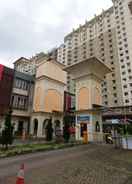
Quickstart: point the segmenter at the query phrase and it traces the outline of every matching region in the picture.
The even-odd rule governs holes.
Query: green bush
[[[12,111],[11,110],[6,114],[5,121],[5,125],[3,131],[2,129],[2,134],[0,139],[0,143],[6,148],[4,149],[8,149],[8,145],[11,145],[13,142],[13,127],[11,123],[11,115]]]

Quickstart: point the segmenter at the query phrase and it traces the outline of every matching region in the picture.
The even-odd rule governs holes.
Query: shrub
[[[11,145],[13,142],[13,127],[11,123],[11,115],[12,111],[11,110],[6,114],[5,121],[5,125],[3,131],[2,129],[2,134],[0,140],[1,144],[6,148],[4,149],[8,149],[8,145]]]

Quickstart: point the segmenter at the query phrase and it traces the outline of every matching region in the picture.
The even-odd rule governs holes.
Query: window
[[[130,63],[127,63],[127,66],[130,66]]]
[[[11,106],[13,106],[14,100],[14,96],[12,96],[11,101]]]
[[[125,60],[121,59],[120,62],[123,62]]]
[[[122,65],[121,68],[125,68],[125,65]]]
[[[120,16],[116,16],[115,19],[118,19],[119,17]]]
[[[106,101],[103,103],[106,105],[108,105],[108,102]]]
[[[125,75],[126,74],[125,70],[123,73],[122,71],[122,75]]]
[[[129,103],[129,100],[127,99],[126,98],[125,103]]]
[[[132,13],[132,0],[128,5],[131,15]]]
[[[128,44],[126,44],[123,46],[127,48],[128,46]]]
[[[122,30],[125,31],[125,27],[123,27]]]
[[[119,13],[122,15],[125,13],[122,11]]]
[[[127,88],[127,85],[124,85],[123,88]]]
[[[124,95],[127,96],[128,94],[128,92],[125,92]]]
[[[123,81],[126,81],[126,78],[123,78]]]
[[[116,74],[112,73],[112,77],[115,77],[115,75]]]
[[[117,97],[117,94],[115,93],[112,95],[115,97]]]

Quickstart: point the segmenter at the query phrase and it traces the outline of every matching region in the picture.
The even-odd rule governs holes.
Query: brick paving
[[[56,152],[50,152],[46,156],[42,154],[35,158],[27,158],[27,167],[25,175],[26,184],[132,184],[132,151],[118,150],[115,149],[110,146],[102,145],[87,145],[68,149]],[[6,176],[2,178],[1,176],[0,184],[15,184],[15,178],[13,173],[11,176]]]

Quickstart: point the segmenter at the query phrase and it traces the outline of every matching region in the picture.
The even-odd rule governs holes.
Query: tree
[[[48,123],[46,127],[46,140],[48,141],[52,141],[53,137],[53,132],[52,123],[52,119],[50,119],[49,118]]]
[[[5,121],[4,129],[2,130],[1,143],[5,148],[6,149],[8,149],[8,145],[11,145],[13,142],[13,129],[14,129],[12,124],[11,123],[11,117],[12,111],[11,110],[6,114]]]
[[[70,138],[70,127],[71,117],[67,115],[65,115],[63,121],[64,125],[63,130],[63,134],[64,140],[67,144],[69,142]]]

